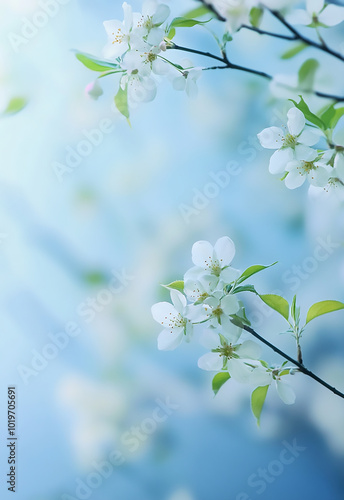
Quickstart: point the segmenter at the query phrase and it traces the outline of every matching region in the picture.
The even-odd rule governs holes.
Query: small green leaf
[[[120,85],[118,92],[114,98],[114,101],[117,108],[122,115],[126,117],[129,123],[129,118],[130,114],[129,113],[128,100],[127,91],[127,87],[123,90],[121,86]]]
[[[179,291],[182,292],[184,291],[184,281],[180,280],[177,280],[167,285],[162,285],[166,288],[174,289]]]
[[[182,17],[177,17],[172,20],[172,21],[170,25],[170,29],[173,28],[188,27],[192,27],[196,25],[201,25],[206,23],[210,21],[211,20],[201,21],[195,19],[191,19]]]
[[[23,97],[13,97],[9,102],[4,112],[2,113],[7,114],[13,114],[17,113],[23,109],[27,104],[27,99]]]
[[[230,376],[228,372],[219,372],[219,373],[215,375],[212,381],[212,388],[215,395],[216,395],[225,382],[230,379]]]
[[[338,301],[330,300],[326,300],[314,304],[311,306],[307,314],[306,323],[306,324],[317,317],[322,315],[325,314],[339,310],[344,309],[344,303]]]
[[[93,71],[102,72],[108,71],[110,69],[121,69],[119,65],[117,64],[101,60],[96,57],[89,54],[84,53],[80,52],[76,52],[76,57],[84,66]]]
[[[191,19],[204,16],[205,15],[210,15],[214,17],[214,13],[208,8],[204,5],[204,6],[199,7],[191,10],[184,14],[183,17],[184,18]]]
[[[254,293],[258,295],[258,294],[254,286],[252,285],[243,285],[245,286],[241,286],[235,287],[232,293],[234,294],[247,291],[250,292]]]
[[[298,104],[297,102],[291,99],[290,100],[305,116],[307,120],[323,130],[327,129],[326,128],[326,127],[322,120],[317,116],[315,114],[311,112],[308,106],[301,95],[300,96],[300,101]]]
[[[261,22],[264,11],[262,8],[258,7],[252,7],[249,14],[249,18],[251,25],[258,28]]]
[[[308,44],[301,42],[302,43],[298,43],[288,50],[282,54],[281,58],[284,60],[286,60],[292,58],[308,47]]]
[[[262,386],[258,387],[252,392],[251,401],[251,405],[252,411],[257,420],[257,425],[260,426],[260,420],[261,414],[267,394],[269,387],[269,385],[265,386]]]
[[[246,269],[241,275],[237,281],[237,283],[241,283],[253,275],[277,264],[277,262],[267,266],[258,265],[252,266]]]
[[[304,90],[312,90],[314,83],[315,75],[317,70],[319,66],[319,62],[315,59],[307,59],[302,65],[299,70],[298,74],[298,78],[299,86]]]
[[[282,297],[278,295],[270,294],[266,294],[264,295],[260,295],[260,297],[268,306],[276,311],[280,314],[288,321],[289,317],[289,305],[287,301]]]
[[[167,36],[168,39],[171,40],[175,37],[176,33],[176,29],[175,28],[171,28],[168,33]]]
[[[336,108],[334,103],[329,106],[323,112],[320,116],[321,119],[324,123],[327,129],[333,129],[337,124],[339,120],[344,114],[344,107]]]

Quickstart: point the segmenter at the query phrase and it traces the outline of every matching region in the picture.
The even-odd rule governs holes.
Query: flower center
[[[224,344],[224,345],[212,350],[212,352],[218,353],[220,356],[228,359],[232,358],[234,355],[235,348],[231,345],[233,344]]]
[[[310,173],[312,170],[316,170],[316,168],[313,162],[306,161],[302,161],[302,172],[300,172],[302,175]]]
[[[121,44],[126,39],[126,35],[122,32],[121,28],[118,28],[117,32],[115,33],[114,31],[112,34],[114,37],[112,44],[118,43]]]
[[[214,313],[212,314],[218,318],[223,314],[223,311],[219,305],[217,308],[213,309],[212,313]]]
[[[297,137],[292,135],[292,134],[289,133],[284,137],[283,142],[284,143],[283,146],[285,148],[293,148],[296,146],[297,142]]]

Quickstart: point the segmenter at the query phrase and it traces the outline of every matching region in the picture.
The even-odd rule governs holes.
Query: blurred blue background
[[[8,34],[20,34],[26,21],[42,9],[40,1],[1,1],[0,91],[3,101],[17,94],[28,98],[28,106],[18,114],[1,120],[0,251],[1,279],[1,375],[0,422],[1,498],[12,498],[6,487],[7,459],[5,442],[7,385],[17,385],[18,477],[16,498],[20,500],[48,500],[76,498],[142,500],[228,500],[309,498],[339,500],[343,499],[344,402],[304,376],[295,376],[296,405],[286,408],[271,390],[258,430],[250,410],[250,388],[230,382],[213,399],[210,375],[197,369],[197,359],[205,351],[195,343],[183,345],[175,352],[157,352],[156,343],[159,326],[151,319],[150,305],[169,296],[159,285],[177,279],[191,266],[191,246],[198,238],[213,241],[226,234],[236,242],[235,267],[242,269],[254,264],[280,263],[254,280],[260,292],[281,292],[289,301],[296,292],[304,314],[313,302],[328,299],[344,300],[343,207],[337,200],[308,200],[306,186],[291,192],[266,170],[270,152],[260,148],[255,134],[285,117],[285,101],[272,97],[265,80],[236,72],[206,72],[199,81],[199,96],[195,101],[173,90],[169,82],[162,81],[155,101],[132,110],[132,129],[111,106],[118,84],[116,75],[103,82],[104,94],[97,102],[86,97],[84,89],[94,75],[76,60],[71,48],[100,55],[106,39],[102,24],[105,19],[122,19],[121,2],[74,0],[65,3],[35,34],[15,51]],[[343,315],[339,312],[311,324],[303,340],[305,365],[344,391],[344,364]],[[228,48],[231,60],[274,73],[294,73],[305,58],[318,55],[310,50],[285,63],[278,59],[288,44],[242,31]],[[279,334],[285,328],[281,320],[254,300],[247,304],[255,328],[294,356],[293,339]],[[123,442],[123,435],[152,415],[159,400],[169,399],[179,407],[131,452]],[[88,133],[99,129],[105,118],[112,128],[59,183],[54,168],[57,162],[65,165],[68,151],[75,151]],[[317,88],[343,93],[343,72],[340,64],[324,55]],[[106,478],[76,494],[77,485],[88,482],[97,465],[108,458],[112,450],[120,450],[125,460]],[[77,334],[37,368],[33,363],[57,334],[73,321]],[[177,32],[177,43],[217,50],[209,34],[197,27]],[[88,322],[79,309],[99,293],[106,302]],[[300,448],[291,464],[278,466],[281,451],[296,442]],[[170,1],[174,16],[196,5],[195,1]],[[214,176],[232,171],[228,185],[213,190]],[[109,299],[109,283],[115,274],[126,277]],[[262,468],[270,471],[260,487],[252,483]],[[336,46],[340,42],[341,25],[327,39]],[[277,364],[280,360],[273,352],[264,351],[265,358]],[[322,262],[316,259],[314,253],[319,244],[324,250]],[[280,28],[268,17],[264,25],[271,29]],[[204,59],[195,57],[194,64],[205,65]],[[180,53],[171,55],[177,61],[185,57]],[[185,218],[185,206],[194,210]],[[137,11],[141,2],[132,2]]]

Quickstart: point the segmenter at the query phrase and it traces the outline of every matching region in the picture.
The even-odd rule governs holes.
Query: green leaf
[[[230,376],[228,372],[219,372],[219,373],[215,375],[212,381],[212,389],[215,395],[216,395],[225,382],[230,379]]]
[[[122,115],[126,117],[130,125],[129,118],[129,109],[128,104],[127,87],[123,90],[121,86],[120,85],[118,92],[114,98],[114,101],[117,108]]]
[[[334,103],[329,106],[323,112],[320,116],[321,120],[323,121],[327,129],[333,129],[337,124],[339,120],[344,114],[344,107],[338,108],[334,108],[335,104]]]
[[[87,283],[88,284],[94,286],[100,285],[106,283],[107,280],[105,275],[102,272],[98,271],[92,271],[86,274],[85,274],[84,278]]]
[[[291,316],[293,319],[296,325],[298,325],[300,317],[300,307],[297,307],[296,304],[296,295],[294,295],[291,306]]]
[[[286,60],[292,58],[308,47],[308,44],[301,42],[302,43],[298,43],[288,50],[282,54],[281,58],[284,60]]]
[[[257,265],[252,266],[246,269],[241,275],[237,281],[237,283],[241,283],[253,275],[262,271],[277,264],[277,262],[267,266]]]
[[[264,11],[262,8],[258,7],[252,7],[249,14],[249,18],[251,25],[258,28],[261,22]]]
[[[210,15],[214,17],[214,13],[208,8],[206,6],[203,6],[196,8],[189,11],[183,15],[183,18],[193,19],[194,18],[201,17],[205,15]]]
[[[6,114],[13,114],[17,113],[23,109],[27,104],[27,99],[23,97],[13,97],[9,102],[6,108],[3,113]]]
[[[167,38],[170,40],[172,40],[176,34],[176,32],[175,28],[173,28],[169,29],[169,33],[168,31]]]
[[[301,111],[302,111],[308,121],[312,123],[323,130],[327,129],[326,128],[326,127],[322,120],[313,113],[310,110],[308,106],[301,95],[300,96],[300,102],[298,103],[295,101],[291,99],[289,100]]]
[[[206,23],[210,21],[211,20],[201,21],[195,19],[191,19],[182,17],[177,17],[172,20],[172,21],[170,25],[170,30],[171,28],[188,27],[192,27],[196,25],[201,25]]]
[[[102,72],[107,71],[110,69],[121,69],[119,65],[117,64],[101,60],[96,57],[92,55],[80,52],[76,52],[76,57],[84,66],[93,71]]]
[[[254,286],[252,285],[243,285],[245,286],[241,286],[235,287],[232,293],[234,294],[247,291],[250,292],[254,293],[258,295],[258,294]]]
[[[326,300],[314,304],[311,306],[307,314],[306,323],[306,324],[317,317],[322,315],[325,314],[339,310],[344,309],[344,303],[338,301],[330,300]]]
[[[260,418],[261,414],[267,394],[269,387],[269,385],[265,386],[262,386],[258,387],[252,392],[251,401],[251,405],[252,411],[257,420],[257,425],[260,426]]]
[[[266,294],[264,295],[260,295],[260,297],[268,306],[276,311],[280,314],[288,321],[289,319],[289,305],[287,301],[282,297],[278,295],[270,294]]]
[[[314,84],[314,80],[316,72],[319,66],[319,62],[315,59],[307,59],[302,65],[299,70],[298,75],[298,82],[300,87],[304,90],[312,90]]]
[[[167,285],[162,285],[166,288],[174,289],[179,291],[182,292],[184,291],[184,281],[180,280],[177,280]]]

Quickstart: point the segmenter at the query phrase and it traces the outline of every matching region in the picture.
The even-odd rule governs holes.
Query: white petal
[[[294,404],[295,400],[295,394],[292,388],[286,383],[280,380],[277,380],[276,383],[277,393],[278,391],[279,396],[284,403],[288,405],[293,404]]]
[[[207,349],[211,350],[219,347],[222,345],[221,344],[218,332],[217,334],[213,329],[207,328],[209,329],[204,330],[200,338],[200,344]]]
[[[261,348],[256,342],[249,340],[243,343],[243,344],[236,348],[235,352],[242,358],[254,359],[258,359],[260,357],[261,353]]]
[[[235,245],[233,241],[228,237],[222,237],[215,242],[214,248],[215,254],[220,264],[221,268],[230,264],[233,259],[235,255]]]
[[[324,0],[306,0],[306,7],[308,12],[312,17],[314,13],[315,14],[318,15],[323,8],[324,6]]]
[[[170,13],[170,9],[167,5],[163,4],[159,4],[154,15],[152,20],[155,25],[159,25],[163,23],[169,17]]]
[[[221,301],[221,308],[226,315],[231,315],[236,313],[239,309],[240,308],[238,300],[234,295],[226,295]]]
[[[123,23],[125,27],[126,32],[129,33],[130,29],[132,28],[133,20],[132,9],[131,5],[130,5],[125,2],[124,2],[122,6],[124,13],[124,21]]]
[[[211,263],[213,258],[213,246],[207,241],[199,241],[193,244],[192,251],[192,260],[195,265],[203,268],[204,269],[208,267]]]
[[[258,386],[263,386],[270,385],[272,381],[272,376],[271,372],[267,372],[266,369],[261,366],[254,369],[252,373],[252,382],[253,382]]]
[[[175,78],[174,78],[172,83],[173,85],[174,90],[179,91],[184,91],[186,87],[186,78],[183,76],[179,76]]]
[[[206,305],[201,304],[196,306],[194,305],[190,305],[185,308],[185,314],[184,316],[193,323],[199,323],[203,321],[205,321],[211,317],[212,312],[212,308]]]
[[[176,310],[173,305],[167,302],[161,302],[154,304],[151,309],[152,315],[155,321],[167,327],[169,326],[170,322],[171,319],[176,318],[177,315],[178,317],[178,312]]]
[[[278,149],[283,146],[284,133],[282,129],[278,127],[272,127],[266,128],[261,132],[257,136],[262,146],[263,147],[269,149]]]
[[[151,29],[147,37],[147,41],[149,45],[155,46],[159,45],[163,40],[165,35],[165,31],[160,28],[154,28],[152,29]]]
[[[230,374],[233,379],[240,383],[246,383],[250,381],[252,374],[252,368],[244,364],[243,360],[233,358],[228,361],[228,370]]]
[[[315,133],[311,130],[307,128],[300,134],[298,138],[298,142],[305,145],[310,146],[312,146],[316,144],[319,140],[319,134]]]
[[[327,26],[334,26],[344,21],[344,7],[330,4],[324,10],[324,11],[319,14],[318,19],[321,23]]]
[[[209,371],[220,371],[222,368],[223,364],[222,357],[220,357],[218,353],[211,353],[213,352],[203,355],[198,361],[198,367],[204,370]]]
[[[114,43],[113,44],[111,40],[109,40],[102,50],[103,57],[106,59],[110,60],[114,60],[122,55],[128,48],[128,44],[126,43]]]
[[[306,179],[306,175],[302,175],[302,174],[299,170],[295,169],[290,171],[285,179],[285,184],[288,189],[294,189],[299,187],[304,184],[304,183]]]
[[[159,58],[152,62],[152,69],[155,74],[164,76],[168,74],[170,70],[170,65],[161,59]]]
[[[318,155],[317,151],[307,146],[305,146],[301,144],[297,144],[295,147],[295,159],[299,160],[308,161],[313,161]]]
[[[171,299],[176,310],[181,314],[182,314],[187,303],[185,296],[180,292],[177,290],[171,289],[173,290],[170,290]]]
[[[308,12],[305,10],[300,9],[296,9],[292,11],[286,16],[286,18],[287,22],[293,25],[306,25],[306,26],[312,23],[312,19]]]
[[[185,284],[187,281],[199,281],[203,274],[204,276],[205,272],[204,267],[194,266],[187,271],[184,276],[184,280]]]
[[[308,174],[307,176],[309,183],[317,187],[325,187],[328,182],[329,178],[329,172],[323,167],[317,167],[315,170],[311,170]]]
[[[158,338],[158,349],[161,350],[173,350],[181,344],[184,335],[183,330],[184,329],[179,329],[171,331],[171,330],[164,329],[159,335]]]
[[[228,316],[222,315],[221,318],[221,325],[224,336],[228,339],[230,343],[236,343],[240,337],[242,332],[242,329],[234,325],[230,320]]]
[[[292,161],[288,163],[285,170],[289,172],[290,172],[294,170],[301,169],[303,165],[302,161],[298,160],[292,160]]]
[[[287,114],[288,120],[287,124],[289,132],[294,136],[298,136],[302,131],[305,126],[305,119],[304,115],[298,108],[294,107],[289,110]]]
[[[341,180],[344,180],[344,154],[342,153],[337,153],[335,157],[334,164],[334,168],[336,169],[336,173]]]
[[[142,13],[144,17],[150,17],[154,15],[157,9],[157,1],[155,0],[145,0],[143,3],[142,9]]]
[[[287,164],[288,163],[294,158],[294,154],[292,149],[290,148],[285,148],[287,149],[282,149],[277,151],[271,156],[269,166],[269,172],[272,174],[280,174],[284,171]]]
[[[187,78],[186,85],[186,92],[189,98],[194,99],[197,97],[198,93],[198,88],[196,83],[193,79]]]
[[[225,284],[228,284],[236,280],[240,276],[241,272],[238,270],[232,267],[228,267],[228,268],[222,270],[221,273],[221,281],[222,279]]]

